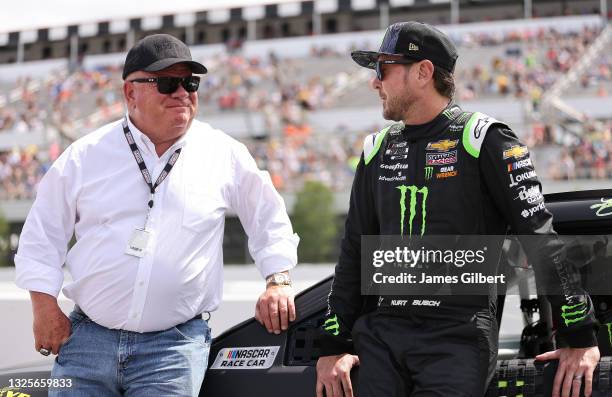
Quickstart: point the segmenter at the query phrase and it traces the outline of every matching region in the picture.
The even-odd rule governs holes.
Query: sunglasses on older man
[[[130,82],[141,83],[156,83],[158,92],[161,94],[172,94],[179,88],[179,84],[189,93],[195,92],[199,89],[200,77],[198,76],[178,77],[160,76],[162,77],[140,78],[129,80]]]
[[[403,59],[399,59],[397,60],[377,60],[376,63],[376,76],[379,81],[382,81],[384,78],[383,69],[382,65],[389,64],[402,64],[409,65],[417,62],[414,60]]]

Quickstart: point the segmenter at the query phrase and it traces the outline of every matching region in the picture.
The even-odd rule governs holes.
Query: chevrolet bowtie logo
[[[446,139],[440,141],[428,143],[426,150],[434,150],[442,152],[445,152],[456,147],[458,143],[458,140],[450,140]]]
[[[515,145],[516,146],[513,146],[509,149],[504,151],[503,154],[503,159],[505,160],[512,157],[516,159],[520,159],[528,154],[528,149],[526,148],[528,147]]]
[[[409,46],[409,51],[418,51],[419,49],[419,48],[416,44],[412,43],[410,43]]]

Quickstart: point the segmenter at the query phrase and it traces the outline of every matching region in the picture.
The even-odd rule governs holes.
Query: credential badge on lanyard
[[[163,170],[153,185],[151,176],[147,168],[141,153],[137,146],[127,123],[127,119],[123,120],[123,128],[124,134],[145,182],[149,188],[150,192],[150,197],[147,206],[147,211],[144,226],[135,228],[129,240],[125,253],[139,258],[145,256],[151,233],[147,229],[150,213],[154,205],[155,193],[158,186],[163,182],[170,172],[180,155],[181,148],[176,149],[166,164]]]

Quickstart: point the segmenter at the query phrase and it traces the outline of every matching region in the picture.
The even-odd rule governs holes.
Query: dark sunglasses
[[[413,60],[402,59],[398,60],[377,60],[376,63],[376,76],[379,81],[382,81],[384,77],[382,65],[389,64],[403,64],[407,65],[415,63],[417,63]]]
[[[129,80],[130,82],[141,83],[156,83],[158,92],[161,94],[171,94],[178,90],[179,84],[189,93],[195,92],[199,89],[200,78],[199,76],[177,77],[161,76],[163,77],[140,78]]]

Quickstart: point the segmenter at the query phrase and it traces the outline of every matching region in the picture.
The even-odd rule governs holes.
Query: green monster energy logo
[[[566,326],[568,326],[571,324],[576,323],[582,320],[586,317],[587,312],[587,308],[586,303],[582,302],[577,304],[568,306],[569,305],[563,305],[561,309],[562,309],[562,314],[561,314]]]
[[[339,324],[337,319],[337,315],[334,315],[334,316],[326,320],[324,324],[324,329],[332,334],[332,335],[337,336],[339,333]]]
[[[444,111],[443,110],[442,114],[449,119],[452,119],[453,115],[453,111],[450,109],[448,109]]]
[[[425,179],[428,180],[432,178],[433,174],[433,167],[428,166],[424,168],[425,174]]]
[[[401,226],[401,235],[404,236],[404,228],[406,208],[406,192],[410,190],[410,206],[409,229],[409,235],[412,235],[413,221],[416,214],[417,193],[421,193],[422,197],[422,213],[421,236],[424,234],[426,225],[426,204],[428,193],[428,188],[426,187],[419,188],[413,185],[409,186],[401,185],[396,187],[401,191],[400,203],[401,215],[400,214]]]
[[[609,340],[610,345],[612,346],[612,323],[608,323],[606,324],[608,332]]]

